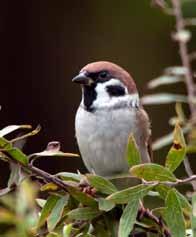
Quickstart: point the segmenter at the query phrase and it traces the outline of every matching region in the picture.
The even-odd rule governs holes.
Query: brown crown
[[[96,72],[103,71],[107,70],[113,77],[120,80],[127,88],[129,93],[133,93],[137,92],[137,89],[135,83],[133,79],[128,72],[121,67],[113,63],[105,61],[98,61],[100,62],[95,62],[88,64],[80,70],[83,71],[87,71],[91,73]]]

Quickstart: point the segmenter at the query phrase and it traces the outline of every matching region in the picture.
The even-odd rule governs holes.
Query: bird
[[[97,175],[108,177],[129,172],[129,166],[126,157],[126,151],[129,135],[132,134],[135,139],[138,149],[141,155],[142,164],[151,162],[150,149],[151,126],[149,118],[140,101],[136,85],[132,77],[126,70],[114,63],[106,61],[99,61],[90,63],[83,67],[77,75],[72,80],[72,82],[80,84],[82,91],[82,97],[81,102],[77,110],[75,118],[75,132],[76,138],[83,161],[88,171]]]

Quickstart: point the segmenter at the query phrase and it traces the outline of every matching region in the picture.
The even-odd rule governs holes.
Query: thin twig
[[[151,0],[151,4],[152,6],[160,8],[163,12],[169,15],[173,15],[173,9],[171,9],[165,0]]]
[[[183,40],[179,38],[178,39],[178,40],[180,55],[183,67],[187,68],[185,75],[185,82],[187,89],[188,98],[191,115],[191,119],[195,124],[196,114],[196,105],[194,101],[195,93],[195,85],[193,79],[191,65],[191,58],[189,57],[188,48],[187,44],[188,40]],[[179,34],[184,31],[185,31],[185,28],[186,24],[182,13],[180,0],[172,0],[173,10],[174,15],[176,19],[176,33]],[[185,159],[184,162],[185,169],[190,179],[192,179],[193,175],[193,173],[190,165],[188,159]],[[196,191],[196,185],[195,180],[191,182],[194,191],[195,189]]]
[[[165,237],[171,237],[171,234],[167,227],[164,223],[162,219],[157,217],[158,216],[156,216],[148,209],[147,209],[144,207],[142,202],[140,202],[140,207],[138,215],[139,220],[140,219],[144,217],[151,220],[156,224],[158,225],[161,231]]]
[[[196,106],[194,102],[193,101],[195,94],[195,87],[194,82],[192,77],[192,73],[190,61],[188,52],[187,41],[179,39],[178,41],[179,45],[180,55],[182,63],[182,64],[186,69],[187,67],[187,73],[186,71],[185,77],[188,95],[189,104],[190,106],[191,116],[192,118],[196,118]],[[181,5],[179,0],[172,0],[173,8],[174,15],[176,19],[176,28],[177,34],[179,34],[184,31],[185,31],[185,26],[181,8]]]
[[[4,153],[9,159],[9,161],[10,163],[19,164],[24,171],[27,171],[34,175],[34,177],[38,178],[38,180],[40,176],[41,177],[47,182],[51,182],[55,184],[60,188],[65,191],[67,191],[67,189],[70,185],[67,184],[60,179],[55,176],[52,175],[30,164],[25,165],[21,163],[19,163],[12,158],[7,152],[4,152]]]
[[[185,156],[184,162],[184,166],[187,173],[190,178],[192,175],[194,175],[190,165],[190,163],[187,156],[186,158]],[[196,180],[194,180],[191,182],[193,189],[194,190],[196,190]]]
[[[191,183],[191,182],[196,180],[196,175],[193,175],[189,177],[184,179],[178,179],[175,181],[174,182],[170,181],[147,181],[143,179],[142,178],[142,183],[146,185],[157,185],[161,184],[166,185],[172,187],[185,184],[190,183]]]

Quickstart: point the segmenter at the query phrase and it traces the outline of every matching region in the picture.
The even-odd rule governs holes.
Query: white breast
[[[75,126],[76,132],[76,136],[80,151],[84,162],[90,172],[93,170],[97,174],[105,176],[114,175],[112,174],[126,172],[128,169],[125,153],[127,142],[128,137],[130,133],[137,134],[136,117],[135,119],[136,113],[135,108],[128,108],[109,110],[110,109],[102,110],[98,110],[94,112],[89,112],[85,110],[80,106],[77,112],[76,117]]]

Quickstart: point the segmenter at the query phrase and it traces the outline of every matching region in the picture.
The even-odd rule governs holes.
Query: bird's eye
[[[99,77],[103,79],[105,79],[106,78],[108,74],[107,71],[103,71],[99,73]]]

